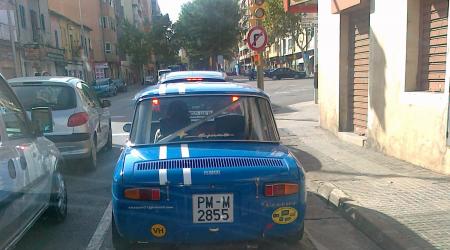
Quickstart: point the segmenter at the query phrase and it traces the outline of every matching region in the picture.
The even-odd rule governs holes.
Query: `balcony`
[[[55,48],[37,44],[26,44],[25,46],[24,44],[25,58],[26,60],[37,61],[48,60],[58,62],[65,62],[64,55],[64,49]]]

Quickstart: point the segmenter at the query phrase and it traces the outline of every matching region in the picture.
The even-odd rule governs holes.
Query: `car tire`
[[[89,169],[95,169],[97,166],[97,140],[95,135],[93,138],[93,141],[91,145],[91,149],[90,156],[86,159],[86,163]]]
[[[112,127],[110,122],[109,128],[108,139],[107,143],[105,147],[105,151],[109,151],[112,150],[112,145],[113,147],[112,140]]]
[[[117,250],[121,250],[130,249],[132,244],[120,235],[115,224],[114,216],[112,213],[112,221],[111,225],[112,229],[112,238],[113,248]]]
[[[63,222],[67,215],[67,192],[65,182],[61,173],[57,169],[53,177],[52,186],[52,190],[51,194],[49,207],[48,212],[49,216],[57,222]]]
[[[272,80],[278,80],[279,79],[275,74],[273,77],[272,75]]]
[[[296,74],[295,76],[294,74],[294,79],[300,79],[301,78],[300,75]]]
[[[286,241],[289,245],[293,245],[298,244],[299,241],[302,240],[304,233],[304,222],[302,226],[296,234],[286,237]]]

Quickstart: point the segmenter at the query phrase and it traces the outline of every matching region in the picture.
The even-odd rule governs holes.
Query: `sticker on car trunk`
[[[296,220],[298,216],[298,212],[297,209],[290,207],[281,207],[277,209],[272,213],[272,219],[274,223],[279,224],[287,224],[291,223]]]

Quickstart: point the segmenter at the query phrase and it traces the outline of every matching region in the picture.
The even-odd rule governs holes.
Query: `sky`
[[[184,3],[192,1],[190,0],[158,0],[159,5],[162,13],[165,14],[167,14],[168,13],[172,22],[174,22],[178,20],[178,16],[181,10],[181,5]]]

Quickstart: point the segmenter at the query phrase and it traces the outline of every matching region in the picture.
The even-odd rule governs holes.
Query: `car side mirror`
[[[102,100],[101,107],[103,108],[110,107],[111,106],[111,102],[108,100]]]
[[[36,107],[31,109],[31,116],[32,126],[34,131],[37,136],[41,136],[45,133],[49,133],[53,132],[53,119],[51,109],[48,107]]]
[[[129,133],[131,132],[132,124],[130,123],[126,123],[125,125],[124,123],[123,130],[124,132]]]

